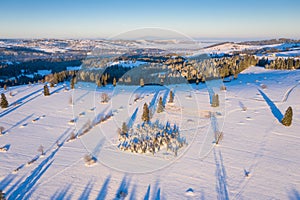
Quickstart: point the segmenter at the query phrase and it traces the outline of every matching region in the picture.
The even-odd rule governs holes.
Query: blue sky
[[[104,38],[113,36],[123,32],[145,27],[158,27],[177,31],[195,38],[272,38],[284,37],[295,38],[300,39],[300,0],[273,0],[251,1],[247,0],[243,1],[229,0],[225,1],[217,0],[212,1],[190,0],[179,1],[161,0],[144,1],[114,0],[89,0],[87,1],[81,0],[0,0],[0,38]]]

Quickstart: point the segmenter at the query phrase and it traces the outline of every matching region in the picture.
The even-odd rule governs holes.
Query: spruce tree
[[[116,84],[116,78],[113,78],[113,85],[115,88]]]
[[[164,107],[162,99],[162,97],[160,97],[159,100],[157,109],[157,113],[160,113],[164,111]]]
[[[4,93],[1,93],[1,101],[0,105],[1,103],[1,108],[7,108],[8,106],[8,102]]]
[[[44,96],[49,96],[50,94],[49,89],[47,85],[44,85]]]
[[[284,126],[290,126],[292,124],[292,120],[293,114],[292,108],[293,107],[289,106],[285,113],[285,114],[282,120],[281,121]]]
[[[212,98],[212,102],[211,106],[214,107],[218,107],[219,105],[219,98],[218,94],[214,94]]]
[[[150,119],[149,110],[147,103],[145,103],[143,107],[142,121],[145,122],[149,122]]]
[[[169,96],[169,103],[173,103],[174,101],[174,96],[172,91],[170,91]]]

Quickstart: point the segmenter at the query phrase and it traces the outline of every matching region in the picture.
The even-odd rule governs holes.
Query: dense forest
[[[187,82],[192,83],[204,82],[209,79],[222,78],[232,76],[237,79],[239,73],[249,67],[257,65],[268,69],[291,70],[300,69],[300,60],[292,58],[277,58],[273,60],[264,57],[260,58],[253,55],[242,54],[229,57],[215,58],[211,58],[206,55],[202,55],[186,58],[177,55],[155,56],[123,56],[113,61],[131,61],[133,64],[138,61],[145,63],[138,67],[125,67],[119,64],[108,65],[108,60],[99,62],[99,59],[77,60],[58,60],[54,61],[50,60],[35,60],[18,64],[14,64],[0,68],[0,78],[7,80],[0,83],[1,88],[5,85],[9,86],[38,82],[48,82],[52,84],[56,84],[72,78],[76,81],[82,81],[95,82],[99,87],[114,83],[134,85],[139,85],[142,79],[145,84],[170,84]],[[67,66],[79,66],[83,64],[83,69],[76,71],[67,71]],[[39,70],[51,70],[52,74],[44,76],[35,73]],[[25,74],[33,74],[33,77],[29,77]]]

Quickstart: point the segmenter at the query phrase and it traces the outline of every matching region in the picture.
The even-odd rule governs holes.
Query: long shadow
[[[22,103],[22,101],[28,98],[37,93],[42,91],[44,89],[42,88],[40,89],[35,91],[31,93],[20,98],[14,102],[9,105],[13,106],[19,103]]]
[[[18,122],[12,126],[8,129],[4,131],[4,135],[7,131],[8,132],[18,126],[19,126],[29,119],[34,115],[32,114],[28,116]]]
[[[159,200],[160,200],[161,193],[160,195],[160,193],[159,180],[157,180],[153,188],[152,199]]]
[[[136,198],[135,199],[136,195],[136,186],[137,188],[136,184],[134,184],[132,189],[130,195],[129,199],[131,200],[135,200]]]
[[[50,95],[51,95],[63,89],[64,87],[63,86],[51,92]]]
[[[219,132],[218,123],[217,119],[215,115],[215,114],[212,113],[210,118],[211,120],[211,125],[214,132],[215,133]]]
[[[0,118],[12,112],[22,106],[38,97],[42,95],[40,94],[38,95],[37,95],[20,104],[16,106],[12,107],[10,108],[12,109],[8,109],[0,113]],[[35,92],[33,93],[35,93],[39,92],[43,89],[39,90]],[[27,96],[29,96],[28,94]]]
[[[7,186],[15,179],[16,175],[9,174],[9,175],[4,178],[0,183],[0,190],[4,191]]]
[[[5,193],[7,197],[11,194],[11,191],[12,193],[22,181],[25,177],[25,175],[23,176],[18,180],[14,183],[15,184],[11,186]]]
[[[68,137],[68,136],[66,137],[62,140],[62,138],[67,135],[68,135],[68,134],[72,129],[70,128],[68,128],[57,138],[56,143],[55,143],[48,148],[45,152],[46,153],[47,153],[56,145],[58,145],[58,147],[61,147],[67,139]],[[61,144],[59,144],[59,142],[61,139],[62,141]]]
[[[105,138],[101,138],[96,147],[93,149],[92,154],[94,157],[98,157],[99,153],[100,153],[101,149],[105,142]]]
[[[216,170],[215,174],[217,179],[216,180],[216,191],[218,195],[218,199],[223,200],[229,200],[229,196],[227,188],[226,173],[225,168],[223,164],[223,160],[222,155],[220,150],[219,153],[219,158],[216,154],[215,149],[214,148],[214,155],[216,166]]]
[[[26,199],[26,197],[29,193],[30,195],[30,190],[34,187],[37,182],[43,175],[48,169],[52,164],[54,160],[51,159],[55,156],[59,148],[58,148],[52,152],[47,158],[38,165],[24,181],[15,189],[9,197],[8,199]]]
[[[149,104],[149,110],[152,110],[152,114],[153,112],[154,114],[156,107],[157,98],[160,92],[160,89],[158,92],[157,90],[151,101]]]
[[[102,186],[101,190],[100,190],[96,199],[97,200],[101,200],[105,199],[108,191],[108,186],[111,178],[110,174],[106,179]]]
[[[292,189],[289,193],[288,195],[289,199],[290,200],[300,200],[300,195],[299,191],[295,190],[297,189]]]
[[[125,175],[122,180],[116,193],[115,200],[117,200],[125,198],[125,195],[126,197],[128,193],[128,189],[130,184],[130,180],[127,180],[127,179],[126,175]]]
[[[93,118],[92,125],[94,126],[100,123],[102,118],[104,118],[108,113],[110,106],[107,106],[102,112],[98,113],[94,119]]]
[[[62,189],[57,190],[54,195],[52,195],[51,199],[56,200],[62,200],[66,199],[67,194],[71,188],[71,186],[73,185],[69,184],[67,186]]]
[[[79,200],[82,200],[89,199],[89,196],[92,190],[94,183],[93,181],[89,181],[80,197],[79,196]]]
[[[205,194],[203,190],[201,190],[201,200],[205,200]]]
[[[167,89],[162,99],[163,105],[166,105],[168,96],[170,91],[170,89]],[[174,90],[173,92],[173,98],[175,95]]]
[[[74,104],[81,100],[83,98],[91,92],[89,91],[88,91],[82,95],[75,100],[74,103]]]
[[[148,185],[147,191],[144,197],[144,200],[149,200],[150,199],[150,195],[151,185]]]
[[[268,97],[265,93],[258,89],[258,90],[266,102],[269,106],[271,110],[273,115],[274,115],[274,118],[275,116],[280,123],[281,123],[282,117],[283,119],[283,115],[280,111],[276,106],[272,100],[268,98]]]
[[[137,115],[138,109],[137,107],[129,120],[128,125],[127,123],[128,128],[131,128],[133,125],[135,121]]]
[[[9,196],[8,200],[21,199],[28,199],[29,197],[32,193],[31,189],[33,188],[38,181],[53,163],[53,159],[52,161],[44,166],[40,169],[39,168],[35,170],[34,171],[20,186]]]
[[[155,200],[160,200],[161,194],[160,189],[159,187],[156,193]]]

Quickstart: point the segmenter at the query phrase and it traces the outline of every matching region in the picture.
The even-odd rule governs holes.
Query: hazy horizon
[[[300,6],[300,2],[295,0],[282,1],[276,0],[275,1],[267,0],[260,2],[254,2],[247,0],[242,2],[234,0],[230,1],[222,1],[218,0],[213,2],[187,0],[183,2],[165,1],[161,2],[157,0],[149,2],[112,0],[114,1],[100,1],[92,0],[88,2],[73,1],[69,0],[60,1],[56,0],[50,1],[42,1],[32,0],[26,1],[16,0],[1,2],[0,15],[1,19],[0,24],[1,29],[0,38],[29,38],[90,39],[109,38],[122,33],[138,29],[151,27],[172,30],[183,34],[195,39],[240,40],[255,40],[277,38],[289,38],[300,39],[300,28],[297,24],[300,17],[298,10]]]

